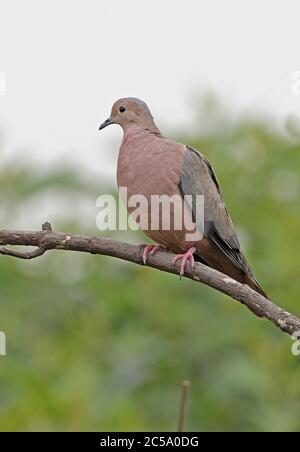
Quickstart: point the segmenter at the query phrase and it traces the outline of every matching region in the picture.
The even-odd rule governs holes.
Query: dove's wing
[[[222,197],[217,179],[210,164],[205,156],[191,148],[186,147],[186,150],[179,185],[182,195],[190,195],[193,197],[196,195],[204,195],[204,237],[209,238],[215,243],[230,260],[234,265],[250,275],[252,274],[248,264],[241,250],[240,244],[231,219],[229,215]],[[195,209],[195,201],[187,203],[192,211],[195,222],[199,224],[199,229],[202,229],[200,225],[202,219],[197,217]]]

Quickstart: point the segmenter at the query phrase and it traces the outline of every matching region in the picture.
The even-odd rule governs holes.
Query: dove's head
[[[125,131],[131,127],[136,127],[156,133],[160,133],[156,126],[150,111],[146,103],[136,98],[129,97],[120,99],[115,102],[112,108],[110,117],[105,121],[101,124],[99,130],[101,130],[109,125],[114,124],[119,124]]]

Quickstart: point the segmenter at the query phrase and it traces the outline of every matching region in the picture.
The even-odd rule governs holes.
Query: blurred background
[[[270,297],[282,307],[299,315],[300,143],[299,105],[300,101],[299,19],[300,7],[296,1],[206,1],[202,0],[151,2],[133,0],[108,2],[101,0],[74,1],[0,0],[0,228],[39,229],[44,221],[50,221],[55,230],[100,235],[96,228],[96,198],[103,193],[115,193],[115,168],[121,130],[115,126],[98,133],[98,125],[108,116],[112,104],[118,97],[131,96],[140,97],[148,103],[163,133],[197,148],[207,155],[217,173],[227,205],[237,226],[243,247],[258,279]],[[300,358],[291,354],[292,340],[266,321],[259,320],[238,303],[207,287],[150,269],[108,258],[61,252],[50,252],[43,257],[27,263],[0,255],[0,329],[7,335],[7,356],[0,356],[0,430],[51,431],[175,431],[177,423],[181,380],[191,380],[186,427],[188,431],[300,431]],[[145,240],[142,233],[115,232],[112,237],[137,243]]]

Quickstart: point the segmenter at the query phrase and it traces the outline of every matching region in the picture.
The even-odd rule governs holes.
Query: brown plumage
[[[171,212],[171,230],[165,230],[161,228],[154,230],[150,229],[151,212],[148,207],[146,214],[149,220],[149,226],[143,230],[151,239],[175,253],[186,253],[192,249],[186,258],[193,262],[192,253],[196,259],[249,286],[262,295],[266,295],[254,277],[241,249],[234,227],[223,200],[218,182],[210,164],[204,155],[189,147],[164,138],[155,124],[149,109],[145,103],[133,97],[117,100],[112,109],[111,117],[101,125],[100,129],[115,123],[122,126],[124,134],[119,154],[117,176],[118,187],[128,187],[128,197],[135,195],[144,195],[150,204],[152,195],[162,195],[175,196],[181,203],[181,210],[184,210],[187,220],[184,227],[180,230],[176,230],[173,223],[175,217],[176,201]],[[184,195],[191,195],[193,199],[197,195],[204,195],[204,223],[196,214],[194,202],[182,202]],[[186,241],[186,234],[194,222],[202,235],[200,239],[190,241]],[[133,211],[133,207],[128,207],[129,212]]]

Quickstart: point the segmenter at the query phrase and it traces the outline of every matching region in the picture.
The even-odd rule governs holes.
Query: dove
[[[217,270],[239,282],[247,285],[263,296],[267,296],[253,275],[252,271],[242,251],[233,223],[225,205],[217,178],[211,165],[205,155],[189,146],[174,141],[164,137],[158,128],[146,103],[137,98],[129,97],[117,100],[112,108],[110,117],[99,126],[101,130],[112,124],[119,124],[123,130],[123,138],[118,155],[117,174],[118,187],[126,187],[128,198],[141,196],[150,204],[140,211],[147,217],[148,223],[141,228],[156,244],[140,245],[143,251],[143,259],[145,264],[149,253],[152,255],[160,249],[174,252],[173,265],[179,261],[179,273],[182,277],[188,264],[194,269],[195,260]],[[169,228],[162,228],[161,219],[156,220],[157,228],[150,227],[153,221],[150,205],[155,196],[166,196],[175,200],[170,209],[171,224]],[[188,218],[180,228],[174,226],[175,217],[179,211]],[[204,197],[203,216],[199,215],[195,201],[197,195]],[[126,204],[130,214],[134,211],[132,205]],[[195,234],[188,237],[193,225]],[[158,215],[162,215],[162,207]]]

